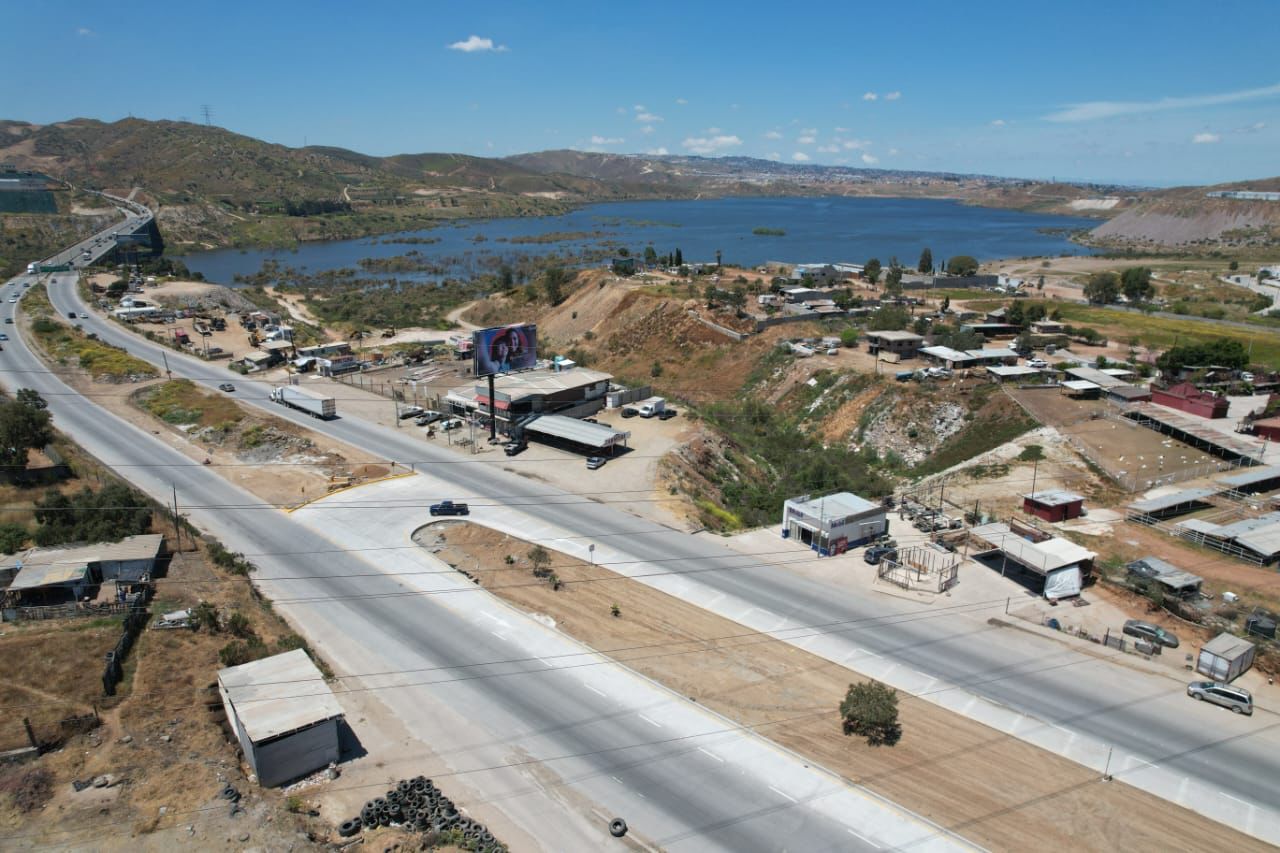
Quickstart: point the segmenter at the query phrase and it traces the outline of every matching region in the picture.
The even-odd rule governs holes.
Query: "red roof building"
[[[1152,402],[1161,405],[1201,417],[1213,419],[1226,417],[1229,406],[1228,399],[1208,392],[1201,391],[1189,382],[1184,382],[1162,389],[1152,387]]]
[[[1280,441],[1280,416],[1257,420],[1252,423],[1254,434],[1259,437],[1272,441]]]
[[[1083,496],[1063,490],[1056,489],[1023,495],[1024,500],[1023,511],[1049,522],[1059,522],[1083,516]]]

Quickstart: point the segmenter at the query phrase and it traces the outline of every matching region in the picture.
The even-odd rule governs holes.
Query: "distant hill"
[[[1090,241],[1104,245],[1160,249],[1179,248],[1192,249],[1211,245],[1232,248],[1280,246],[1280,201],[1268,201],[1210,197],[1209,193],[1232,191],[1280,192],[1280,177],[1209,186],[1179,187],[1147,193],[1131,207],[1089,232]]]

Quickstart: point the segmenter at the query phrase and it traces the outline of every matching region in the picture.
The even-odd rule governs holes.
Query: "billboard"
[[[516,324],[508,326],[473,331],[474,373],[478,377],[534,368],[536,360],[536,324]]]

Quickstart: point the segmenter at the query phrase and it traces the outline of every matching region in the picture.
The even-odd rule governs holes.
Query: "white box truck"
[[[665,399],[661,397],[650,397],[645,400],[640,402],[637,407],[639,415],[645,418],[651,418],[660,415],[665,409]]]
[[[327,420],[336,417],[336,403],[334,398],[299,386],[287,385],[274,388],[271,392],[270,399],[275,402],[310,414],[314,417]]]

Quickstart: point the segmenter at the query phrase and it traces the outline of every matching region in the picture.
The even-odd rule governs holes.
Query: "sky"
[[[389,2],[131,2],[125,13],[111,4],[51,0],[9,5],[0,41],[8,85],[0,95],[0,118],[46,123],[76,117],[205,120],[247,135],[290,146],[329,144],[376,155],[445,151],[494,156],[557,148],[618,152],[756,156],[791,163],[831,164],[1151,185],[1204,184],[1280,175],[1280,67],[1272,44],[1280,28],[1280,3],[1275,0],[1079,0],[1071,3],[985,2],[812,2],[788,6],[744,2],[534,3]]]

